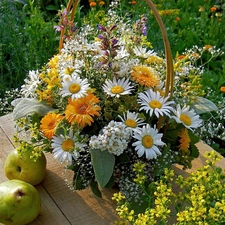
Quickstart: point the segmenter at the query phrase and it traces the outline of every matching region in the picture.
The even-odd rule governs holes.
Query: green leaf
[[[91,181],[90,186],[92,191],[97,197],[102,198],[102,194],[98,187],[98,183],[95,181]]]
[[[50,11],[50,10],[57,11],[59,8],[56,6],[52,5],[48,5],[47,7],[46,5],[46,9]]]
[[[83,178],[79,172],[79,171],[74,170],[77,172],[74,172],[73,182],[73,186],[75,189],[76,190],[81,190],[85,189],[85,186],[83,184]]]
[[[102,151],[98,149],[92,149],[91,152],[92,162],[96,178],[97,181],[100,187],[104,187],[109,181],[113,173],[115,162],[115,156],[107,151]]]
[[[211,101],[207,99],[202,97],[198,97],[196,101],[197,102],[194,102],[192,106],[194,110],[195,110],[197,114],[200,114],[212,111],[217,111],[218,109],[216,105]]]
[[[15,2],[18,2],[24,4],[22,5],[28,4],[28,0],[15,0]]]
[[[42,102],[40,102],[36,99],[26,98],[21,98],[23,99],[18,99],[12,103],[13,105],[14,103],[15,107],[13,111],[13,116],[14,120],[20,119],[20,118],[24,117],[30,113],[36,113],[41,116],[43,116],[50,111],[51,111],[54,109],[52,108],[46,104]]]
[[[201,139],[189,130],[188,133],[191,140],[190,146],[191,154],[192,157],[197,158],[199,155],[199,151],[195,144],[199,142],[200,140]]]

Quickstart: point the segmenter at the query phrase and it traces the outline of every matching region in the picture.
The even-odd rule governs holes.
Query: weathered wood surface
[[[40,194],[42,202],[42,209],[40,215],[29,225],[96,225],[107,225],[114,224],[114,221],[117,220],[117,216],[115,212],[115,203],[111,199],[113,192],[114,191],[105,189],[103,193],[103,198],[99,199],[92,194],[91,190],[87,190],[74,192],[69,189],[64,180],[63,167],[59,162],[53,159],[51,154],[45,154],[47,159],[47,171],[46,176],[42,183],[36,186],[36,187]],[[12,138],[15,132],[14,129],[14,123],[11,115],[0,117],[0,183],[6,181],[7,179],[4,173],[4,161],[10,151],[14,149]],[[213,150],[207,145],[200,142],[197,145],[200,151],[200,156],[194,160],[192,169],[184,171],[178,166],[172,167],[180,174],[187,174],[204,165],[205,160],[203,156],[204,152]],[[217,164],[225,170],[225,158]],[[71,175],[69,171],[65,174]]]
[[[32,225],[96,225],[106,225],[113,224],[117,218],[115,210],[115,203],[111,199],[113,191],[108,190],[104,190],[102,199],[95,197],[90,190],[79,191],[75,192],[71,191],[66,184],[63,178],[63,166],[57,161],[53,159],[51,154],[45,154],[47,159],[47,171],[46,176],[42,183],[36,186],[36,187],[40,194],[42,202],[42,209],[40,214],[35,221],[29,224]],[[12,138],[15,133],[13,120],[11,114],[6,116],[0,117],[0,183],[8,180],[4,173],[4,161],[10,151],[14,149]]]

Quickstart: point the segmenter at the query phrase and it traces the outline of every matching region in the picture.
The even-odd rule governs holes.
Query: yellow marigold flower
[[[132,81],[133,80],[140,84],[144,86],[150,87],[154,87],[158,85],[160,81],[159,76],[156,70],[150,67],[144,66],[134,66],[131,73],[132,77]]]
[[[178,146],[179,150],[183,150],[188,151],[189,149],[191,140],[188,134],[188,130],[185,128],[181,129],[181,130],[178,135],[180,137],[179,141],[180,145]]]
[[[97,103],[101,102],[100,101],[95,95],[90,92],[88,92],[87,96],[77,99],[72,100],[70,97],[68,100],[68,104],[66,108],[65,115],[65,117],[71,124],[76,123],[82,128],[88,125],[90,126],[94,121],[92,117],[95,116],[100,116],[100,114],[101,113],[97,112],[101,110],[101,107],[95,104]]]
[[[59,114],[53,113],[49,113],[43,117],[40,122],[41,123],[40,128],[41,132],[43,132],[44,136],[50,139],[52,138],[52,137],[55,133],[56,128],[59,123],[63,118],[64,117]]]

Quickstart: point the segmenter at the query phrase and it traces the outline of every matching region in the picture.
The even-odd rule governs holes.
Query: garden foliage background
[[[36,70],[41,68],[52,56],[58,52],[59,37],[60,33],[55,32],[54,27],[59,21],[58,11],[66,6],[68,0],[2,0],[0,3],[0,116],[9,113],[12,109],[10,104],[12,100],[19,96],[19,90],[29,70]],[[167,30],[173,56],[175,58],[186,50],[194,46],[201,48],[205,46],[214,46],[225,53],[225,28],[224,24],[225,16],[225,0],[153,0],[160,13]],[[212,60],[210,60],[211,55],[202,55],[201,63],[205,64],[206,69],[201,79],[202,90],[206,93],[212,93],[209,100],[219,104],[223,101],[225,89],[225,54],[219,56]],[[160,52],[164,52],[162,37],[158,25],[153,16],[149,13],[149,9],[144,0],[121,0],[121,13],[125,14],[129,13],[133,21],[139,20],[140,15],[147,14],[147,23],[148,27],[147,34],[148,39],[155,51]],[[103,18],[109,4],[109,0],[105,1],[91,0],[82,0],[74,18],[80,27],[87,19],[97,24]],[[224,129],[213,132],[218,136],[213,138],[215,142],[213,144],[216,149],[224,154]],[[212,115],[224,126],[225,118],[222,114],[225,109],[223,105],[218,109],[222,112]],[[215,122],[214,127],[219,126]]]

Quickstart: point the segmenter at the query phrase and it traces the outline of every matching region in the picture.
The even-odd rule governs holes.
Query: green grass
[[[14,4],[12,1],[0,1],[0,76],[0,97],[4,97],[4,92],[12,88],[16,88],[21,86],[26,75],[29,70],[36,70],[46,63],[46,62],[53,54],[57,52],[58,40],[53,28],[55,22],[51,21],[45,21],[43,17],[43,13],[36,7],[23,8],[22,5]]]

